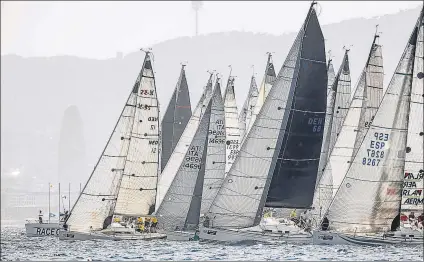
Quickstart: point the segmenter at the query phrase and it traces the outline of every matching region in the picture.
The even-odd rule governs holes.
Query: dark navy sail
[[[182,67],[180,76],[176,87],[169,103],[162,122],[162,143],[161,166],[161,170],[164,169],[171,155],[183,132],[192,114],[191,107],[189,92],[184,68],[184,64]]]
[[[312,6],[304,25],[304,33],[298,60],[295,71],[295,89],[290,111],[287,112],[288,116],[287,126],[282,126],[277,145],[270,170],[273,174],[267,197],[265,207],[309,208],[312,204],[323,137],[323,133],[326,111],[327,89],[327,72],[324,39],[315,11]]]

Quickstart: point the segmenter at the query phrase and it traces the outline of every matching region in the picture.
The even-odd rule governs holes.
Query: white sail
[[[274,66],[272,61],[272,57],[271,53],[268,53],[268,58],[266,66],[265,72],[260,88],[258,92],[258,96],[256,100],[256,104],[253,110],[253,113],[248,124],[247,123],[245,134],[241,141],[243,141],[248,133],[252,127],[256,118],[260,111],[263,105],[276,78],[276,76]]]
[[[198,225],[199,221],[203,182],[205,171],[204,160],[205,162],[207,147],[207,137],[209,126],[211,111],[211,100],[210,98],[205,110],[200,119],[200,123],[196,129],[191,141],[186,148],[184,153],[184,159],[177,168],[177,171],[167,191],[163,200],[157,210],[156,215],[159,219],[160,228],[166,231],[181,230],[194,230]]]
[[[224,103],[221,94],[220,81],[218,78],[215,85],[214,94],[212,97],[211,114],[208,135],[207,153],[205,165],[205,172],[201,208],[201,214],[205,214],[209,209],[213,200],[215,197],[222,183],[225,176],[226,156],[225,131],[225,124]]]
[[[424,212],[423,192],[424,188],[424,179],[423,148],[424,142],[423,109],[423,89],[424,91],[423,83],[424,79],[423,70],[423,25],[421,24],[418,35],[415,56],[413,74],[409,120],[408,124],[407,143],[405,162],[404,179],[402,194],[401,211],[402,214],[408,217],[413,211],[416,218]]]
[[[226,89],[224,95],[225,124],[226,142],[226,165],[225,172],[227,173],[236,158],[240,148],[239,147],[240,137],[238,121],[238,113],[236,100],[234,88],[234,77],[230,76],[228,80]]]
[[[412,76],[414,64],[415,48],[417,37],[417,26],[413,32],[380,105],[360,147],[337,192],[328,210],[327,217],[331,229],[340,232],[382,232],[390,229],[393,220],[399,212],[401,197],[401,189],[403,181],[403,173],[405,165],[405,154],[408,123],[411,96]],[[421,17],[419,23],[422,23]]]
[[[191,143],[193,139],[195,133],[199,126],[201,117],[205,111],[208,102],[211,96],[212,90],[212,73],[206,87],[194,111],[188,123],[166,165],[160,176],[158,186],[156,203],[159,204],[161,203],[173,180],[176,174],[178,169],[181,165],[184,160],[187,148]]]
[[[375,43],[378,36],[375,35],[366,64],[357,83],[355,92],[347,114],[330,155],[314,197],[314,205],[316,209],[321,215],[325,213],[336,191],[343,179],[349,167],[352,160],[360,146],[382,99],[383,87],[383,68],[382,51],[381,46]]]
[[[251,79],[250,88],[247,97],[244,103],[241,111],[239,117],[240,140],[241,143],[246,133],[246,129],[247,129],[253,114],[254,109],[257,102],[258,96],[258,91],[255,78],[253,75]]]
[[[328,152],[331,153],[338,137],[344,120],[347,114],[349,108],[351,92],[351,81],[349,64],[348,51],[350,51],[346,49],[342,64],[341,65],[332,87],[336,92],[335,102],[333,112],[331,124],[331,132],[329,145]]]
[[[323,133],[323,140],[322,144],[319,164],[317,177],[316,184],[316,188],[319,183],[323,174],[324,168],[327,163],[329,152],[328,153],[331,134],[332,118],[333,114],[336,92],[332,88],[335,78],[335,74],[333,65],[331,59],[329,59],[327,69],[328,84],[327,87],[327,104],[325,121]]]
[[[325,75],[326,73],[325,61],[317,61],[321,56],[312,58],[301,56],[303,45],[324,50],[323,39],[315,11],[312,7],[304,24],[298,35],[281,69],[279,74],[266,99],[252,127],[242,145],[239,154],[224,181],[207,215],[212,227],[221,228],[243,228],[255,226],[261,221],[262,211],[267,195],[268,188],[274,171],[270,169],[272,164],[276,165],[273,160],[280,132],[284,132],[288,121],[289,109],[292,103],[294,91],[297,84],[293,77],[297,77],[299,69],[299,64],[308,63],[309,66],[314,66],[318,63],[323,63]],[[303,36],[309,32],[315,37],[308,39]],[[317,45],[316,39],[320,40]]]
[[[66,223],[71,231],[86,232],[102,229],[106,218],[113,213],[115,204],[119,211],[126,214],[148,214],[155,203],[156,188],[158,169],[158,156],[159,113],[151,61],[149,53],[147,53],[141,71],[112,133],[90,177],[75,204]],[[134,181],[128,186],[128,180]],[[128,200],[128,206],[123,202]]]

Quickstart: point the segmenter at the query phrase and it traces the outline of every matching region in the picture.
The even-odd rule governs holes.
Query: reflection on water
[[[349,261],[358,260],[384,260],[399,261],[403,260],[423,261],[423,247],[397,247],[393,246],[381,247],[351,246],[323,246],[282,244],[246,243],[228,244],[189,242],[174,242],[162,240],[142,241],[77,241],[73,242],[61,241],[52,237],[29,238],[25,236],[25,229],[14,227],[1,227],[1,260],[79,260],[84,261],[93,260],[257,260],[344,260]]]

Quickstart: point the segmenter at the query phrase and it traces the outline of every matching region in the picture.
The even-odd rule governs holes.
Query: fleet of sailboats
[[[178,81],[161,122],[151,52],[146,52],[142,68],[102,153],[87,182],[60,231],[59,238],[63,240],[130,240],[163,238],[180,241],[198,240],[227,241],[259,240],[323,244],[357,244],[370,245],[393,244],[423,244],[424,136],[423,111],[423,10],[420,15],[390,83],[383,96],[383,54],[378,32],[374,35],[366,62],[351,100],[351,81],[348,48],[344,53],[339,70],[335,73],[331,55],[327,62],[324,39],[315,8],[316,2],[312,2],[303,24],[277,76],[270,52],[259,91],[253,73],[244,105],[238,115],[234,85],[235,77],[230,73],[222,96],[221,91],[221,78],[212,72],[197,104],[192,112],[185,68],[182,64]],[[268,218],[263,215],[276,210],[293,213],[291,217]],[[154,229],[147,221],[157,219]],[[295,214],[296,209],[302,213],[300,217]]]

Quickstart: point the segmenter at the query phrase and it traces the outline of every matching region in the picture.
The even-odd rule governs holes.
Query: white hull
[[[52,236],[59,236],[59,230],[60,228],[58,223],[26,223],[25,226],[26,232],[26,236],[29,237],[33,237]]]
[[[173,231],[171,232],[166,232],[166,239],[172,241],[193,241],[194,235],[195,237],[195,232],[193,231]]]
[[[280,233],[276,233],[264,231],[254,231],[245,229],[241,230],[231,229],[221,229],[201,227],[199,236],[201,240],[220,241],[224,242],[229,241],[229,242],[248,241],[254,241],[273,242],[278,241],[282,242],[305,243],[312,243],[312,234],[304,232],[294,233],[293,234],[281,232]]]
[[[419,236],[407,234],[400,232],[396,232],[390,235],[379,234],[371,235],[362,235],[344,234],[335,232],[321,231],[313,231],[313,244],[319,244],[342,245],[368,245],[372,246],[387,245],[403,244],[408,245],[424,245],[423,236]]]
[[[99,232],[83,233],[84,232],[67,231],[61,230],[59,236],[59,240],[116,240],[114,241],[121,240],[143,240],[162,239],[166,237],[166,234],[156,233],[144,233],[122,234],[107,234]]]

